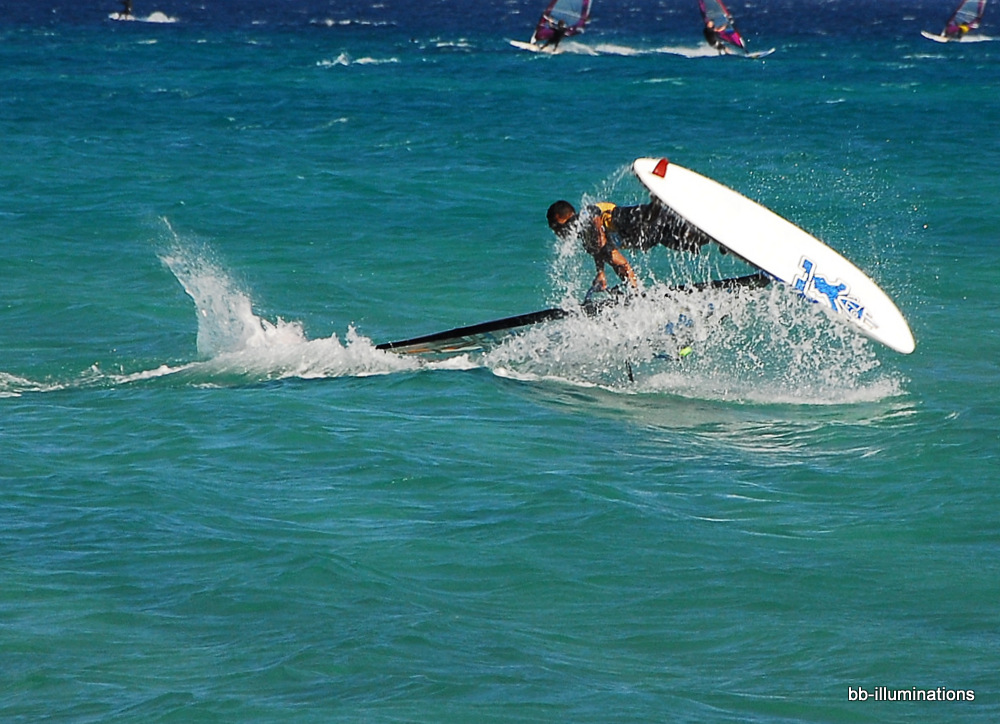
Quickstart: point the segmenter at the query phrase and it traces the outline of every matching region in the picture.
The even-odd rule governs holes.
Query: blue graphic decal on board
[[[793,280],[793,286],[805,296],[815,302],[828,302],[832,310],[836,312],[858,320],[866,326],[875,327],[874,323],[868,316],[862,301],[850,296],[848,286],[841,282],[830,281],[819,273],[814,262],[804,257],[800,263],[801,272]]]

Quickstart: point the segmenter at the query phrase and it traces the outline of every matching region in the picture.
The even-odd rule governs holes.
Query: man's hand
[[[588,292],[588,295],[598,292],[604,292],[607,288],[607,284],[605,272],[601,269],[596,275]]]

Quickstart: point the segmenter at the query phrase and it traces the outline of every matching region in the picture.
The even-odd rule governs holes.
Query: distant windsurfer
[[[622,207],[609,202],[600,202],[589,205],[578,214],[570,202],[561,199],[550,206],[547,213],[548,225],[560,239],[579,238],[586,252],[594,259],[597,271],[590,288],[591,292],[607,290],[605,266],[610,265],[620,279],[628,282],[633,289],[638,288],[638,282],[632,267],[620,249],[648,251],[658,245],[695,254],[712,239],[660,204],[656,203]]]
[[[703,30],[704,36],[708,44],[717,50],[719,54],[725,54],[725,43],[722,34],[728,27],[728,23],[717,28],[713,21],[709,19],[705,23]]]
[[[569,30],[563,20],[559,20],[556,24],[551,18],[546,17],[552,34],[539,46],[543,48],[551,47],[554,52],[561,41],[567,34]]]
[[[946,23],[944,28],[939,37],[950,41],[961,41],[968,34],[980,28],[987,0],[962,0]]]
[[[951,23],[944,30],[943,35],[948,38],[954,40],[959,40],[967,34],[971,29],[970,24],[964,23],[957,24]]]

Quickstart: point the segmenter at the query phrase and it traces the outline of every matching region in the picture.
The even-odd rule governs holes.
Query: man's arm
[[[606,291],[607,287],[606,275],[603,268],[603,264],[599,264],[599,268],[593,280],[590,288],[588,291],[588,295],[594,292],[599,292]]]
[[[638,288],[638,283],[634,271],[625,257],[618,249],[613,249],[610,256],[610,263],[612,267],[621,280],[629,282],[633,289]]]
[[[607,286],[604,271],[604,264],[609,263],[622,281],[628,281],[633,288],[638,288],[638,282],[633,270],[625,257],[608,239],[605,224],[602,216],[596,216],[593,220],[598,241],[598,251],[594,256],[598,268],[598,272],[592,285],[592,290],[596,285],[599,291],[605,290]]]

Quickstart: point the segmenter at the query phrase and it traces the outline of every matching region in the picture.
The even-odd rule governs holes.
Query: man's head
[[[568,201],[560,200],[551,205],[547,212],[547,221],[549,226],[559,237],[564,238],[568,236],[571,232],[577,217],[575,208]]]

